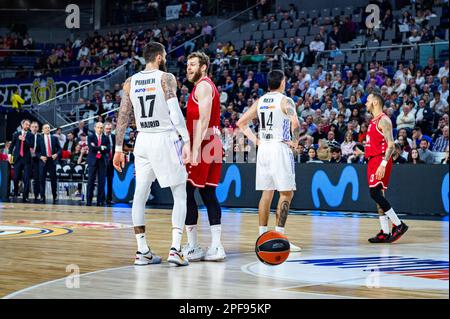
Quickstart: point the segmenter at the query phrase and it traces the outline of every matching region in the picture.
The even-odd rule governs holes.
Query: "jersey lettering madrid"
[[[131,77],[130,98],[134,107],[134,115],[138,132],[157,133],[174,130],[174,127],[170,119],[169,109],[165,97],[164,92],[161,86],[161,77],[164,72],[157,70],[150,71],[142,71],[136,74]]]
[[[260,125],[260,139],[264,141],[291,141],[290,118],[281,110],[281,102],[284,97],[283,94],[276,92],[269,92],[259,99],[257,108]]]

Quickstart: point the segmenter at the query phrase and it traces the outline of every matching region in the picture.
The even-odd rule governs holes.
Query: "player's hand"
[[[187,143],[183,145],[182,150],[182,160],[184,164],[188,164],[189,163],[191,159],[190,145],[191,144]]]
[[[41,156],[40,159],[45,163],[47,161],[47,157],[43,156]]]
[[[376,172],[376,176],[377,180],[382,180],[384,178],[385,174],[385,166],[380,165],[377,170]]]
[[[123,168],[125,167],[125,157],[123,152],[115,152],[115,154],[113,160],[113,165],[116,170],[121,173]]]
[[[191,156],[190,165],[193,166],[198,166],[198,159],[199,155],[198,151],[193,151],[191,155],[193,156]]]
[[[59,154],[56,154],[52,155],[53,160],[56,160],[58,155]]]

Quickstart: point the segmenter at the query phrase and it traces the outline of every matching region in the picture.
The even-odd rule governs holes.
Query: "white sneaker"
[[[162,258],[152,253],[150,249],[148,252],[144,254],[138,251],[136,253],[135,262],[134,260],[134,265],[144,265],[157,264],[161,263],[162,259]]]
[[[193,247],[188,244],[186,244],[182,249],[182,253],[187,260],[192,262],[195,261],[201,261],[205,254],[204,250],[198,245],[194,246]]]
[[[218,246],[216,247],[209,247],[207,252],[203,260],[208,261],[221,261],[225,260],[226,256],[223,246]]]
[[[177,251],[175,248],[171,248],[169,252],[169,256],[167,260],[170,263],[172,263],[179,266],[185,266],[189,265],[189,261],[184,257],[182,252],[181,251]]]
[[[301,250],[301,247],[299,247],[291,243],[290,244],[290,252],[301,252],[302,248]]]

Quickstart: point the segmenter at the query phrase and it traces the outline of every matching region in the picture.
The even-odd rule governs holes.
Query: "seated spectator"
[[[434,158],[433,153],[427,148],[429,148],[429,144],[427,140],[423,138],[423,139],[420,140],[420,147],[418,150],[420,158],[423,161],[427,164],[431,164],[434,162]]]
[[[367,133],[368,127],[366,123],[362,123],[360,126],[360,130],[358,134],[358,138],[357,142],[361,144],[366,140]]]
[[[444,64],[439,70],[438,75],[439,80],[440,80],[444,77],[449,77],[449,60],[447,59]]]
[[[317,129],[312,135],[314,144],[318,144],[319,140],[324,139],[328,136],[327,135],[324,131],[324,126],[322,122],[319,122],[317,125]]]
[[[426,163],[422,160],[421,159],[419,155],[419,151],[417,149],[413,149],[409,152],[408,159],[408,163],[413,164],[423,164]]]
[[[317,156],[317,153],[314,147],[310,147],[308,150],[308,161],[307,159],[306,163],[323,163],[323,161],[319,160]]]
[[[414,114],[411,110],[410,106],[406,105],[403,106],[403,111],[401,112],[397,118],[396,122],[397,126],[397,129],[406,128],[407,130],[411,130],[414,128],[415,124],[415,119]]]
[[[352,155],[353,153],[353,149],[356,144],[356,143],[353,139],[353,134],[351,131],[347,131],[345,134],[345,138],[342,144],[341,145],[340,151],[342,152],[342,156],[347,157]]]
[[[367,163],[367,160],[365,158],[364,151],[364,147],[362,144],[358,143],[353,147],[353,153],[347,159],[347,163],[358,164],[363,164]]]
[[[406,142],[410,149],[415,145],[412,140],[412,139],[408,137],[408,133],[407,133],[406,129],[402,128],[404,129],[399,129],[397,132],[397,138],[395,141],[395,143],[399,143],[399,138],[402,137],[405,142]],[[409,152],[409,148],[407,151]]]
[[[434,112],[440,116],[442,116],[444,114],[448,114],[449,110],[449,103],[445,100],[441,98],[441,95],[439,91],[435,91],[434,94],[434,99],[430,101],[430,107]]]
[[[343,156],[342,157],[342,153],[341,148],[337,147],[333,147],[332,149],[331,147],[331,157],[329,161],[329,163],[345,164],[347,162]]]
[[[419,148],[421,140],[424,139],[429,143],[430,148],[432,148],[433,144],[432,138],[430,136],[422,134],[422,129],[418,126],[414,128],[412,132],[412,138],[413,148]]]
[[[395,150],[392,156],[393,163],[396,164],[402,164],[406,163],[406,159],[403,156],[403,147],[399,143],[395,143]]]
[[[442,135],[436,139],[432,148],[433,152],[443,152],[447,149],[448,151],[449,139],[449,128],[450,127],[446,126],[442,129]]]
[[[319,140],[317,151],[317,156],[319,160],[328,162],[331,158],[331,154],[328,142],[326,141],[328,140],[322,139],[324,140]]]

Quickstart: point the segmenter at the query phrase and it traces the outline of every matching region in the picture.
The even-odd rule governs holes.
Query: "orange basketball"
[[[271,265],[278,265],[284,262],[288,258],[290,251],[290,244],[287,237],[279,232],[273,231],[269,231],[264,233],[257,239],[255,247],[255,251],[257,256],[260,261],[266,264]]]

